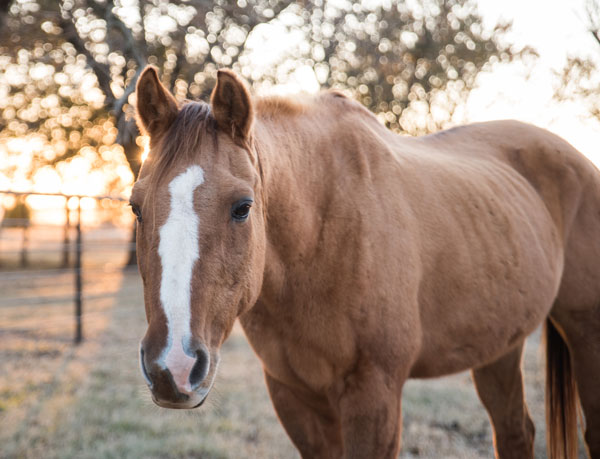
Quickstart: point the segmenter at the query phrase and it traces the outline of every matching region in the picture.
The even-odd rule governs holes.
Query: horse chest
[[[322,321],[309,322],[301,325],[295,319],[269,315],[258,304],[252,311],[241,318],[241,322],[251,345],[263,364],[264,369],[271,376],[284,384],[322,394],[328,391],[345,367],[352,361],[354,342],[351,331],[345,326],[332,327]]]

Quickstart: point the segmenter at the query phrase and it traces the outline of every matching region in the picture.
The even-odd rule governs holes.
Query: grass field
[[[219,376],[208,401],[201,409],[190,412],[171,411],[158,408],[151,401],[138,369],[138,343],[145,329],[140,282],[135,272],[110,280],[120,286],[117,297],[100,301],[85,322],[86,341],[79,347],[71,346],[71,323],[46,329],[42,327],[40,333],[22,333],[16,324],[24,320],[36,320],[43,324],[52,319],[50,312],[37,309],[2,314],[0,323],[0,456],[7,458],[242,458],[299,458],[276,418],[264,385],[260,364],[237,326],[223,348]],[[485,412],[478,400],[469,375],[465,373],[441,379],[428,381],[410,381],[406,386],[403,397],[404,424],[402,458],[493,458],[491,429]],[[528,344],[525,361],[528,403],[537,425],[536,458],[545,458],[543,414],[543,365],[538,351],[539,333],[535,333]]]

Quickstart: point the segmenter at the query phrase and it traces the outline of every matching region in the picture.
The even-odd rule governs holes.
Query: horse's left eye
[[[131,203],[130,204],[132,211],[135,215],[137,219],[137,221],[141,223],[142,221],[142,215],[141,210],[138,205]]]
[[[231,215],[234,220],[240,222],[244,221],[248,218],[253,201],[249,199],[244,199],[234,204],[231,211]]]

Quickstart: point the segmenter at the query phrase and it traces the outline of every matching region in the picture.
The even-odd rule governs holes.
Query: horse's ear
[[[151,137],[155,137],[164,133],[168,128],[176,117],[178,112],[178,106],[176,101],[169,91],[160,82],[156,68],[152,66],[148,66],[143,71],[138,80],[136,89],[137,103],[137,118],[138,126],[142,132],[147,133]]]
[[[213,115],[217,122],[218,128],[230,135],[234,141],[245,141],[249,138],[254,116],[253,109],[249,92],[244,82],[233,72],[229,70],[219,70],[217,76],[217,82],[211,97],[211,102]]]

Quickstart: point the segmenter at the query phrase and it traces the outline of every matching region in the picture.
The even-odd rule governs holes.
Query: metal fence
[[[0,310],[6,312],[5,317],[9,316],[9,310],[23,312],[25,308],[39,308],[57,304],[56,310],[70,303],[73,307],[74,343],[80,343],[84,337],[83,318],[99,311],[83,311],[87,306],[97,300],[114,296],[116,292],[110,281],[111,276],[122,273],[134,244],[131,239],[132,226],[101,225],[97,227],[87,227],[82,223],[82,199],[106,200],[125,206],[126,200],[121,197],[72,195],[53,193],[19,192],[0,189],[0,195],[12,195],[22,200],[30,196],[49,196],[63,198],[64,204],[63,208],[46,209],[51,212],[65,212],[64,224],[34,224],[30,218],[3,218],[0,224]],[[48,326],[48,320],[56,319],[57,315],[44,311],[37,320],[29,321],[27,325],[19,325],[20,331]],[[14,322],[0,323],[0,329],[14,328]],[[90,281],[84,283],[84,277],[89,275]],[[73,210],[73,199],[77,203]]]

